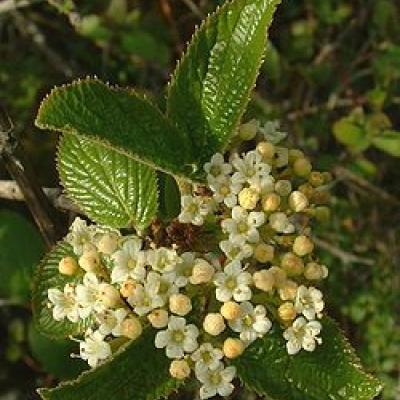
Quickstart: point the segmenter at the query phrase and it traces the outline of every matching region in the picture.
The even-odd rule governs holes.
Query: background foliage
[[[318,231],[318,242],[324,262],[330,267],[331,275],[326,286],[330,314],[340,322],[367,367],[386,384],[382,399],[395,400],[400,398],[399,369],[400,337],[399,310],[400,274],[399,270],[400,214],[400,161],[399,118],[400,88],[400,5],[394,0],[307,0],[298,3],[288,0],[279,8],[271,31],[268,56],[262,68],[255,95],[247,116],[263,119],[279,118],[290,133],[293,142],[304,148],[318,168],[332,170],[335,174],[332,218]],[[19,144],[17,151],[32,163],[39,185],[56,186],[58,181],[55,165],[55,136],[41,134],[32,124],[39,101],[52,87],[89,74],[116,84],[138,86],[163,107],[165,97],[161,90],[196,24],[221,1],[164,0],[140,1],[116,0],[84,1],[60,0],[19,2],[19,8],[4,0],[0,2],[0,102],[6,106],[15,123]],[[44,250],[44,245],[24,206],[2,200],[0,204],[0,265],[2,277],[0,284],[0,399],[36,399],[33,388],[52,384],[56,379],[75,376],[84,366],[68,361],[60,368],[59,355],[73,353],[70,343],[49,341],[34,330],[31,324],[28,297],[31,272]],[[0,170],[1,179],[9,179],[4,170]],[[242,398],[251,398],[244,392]]]

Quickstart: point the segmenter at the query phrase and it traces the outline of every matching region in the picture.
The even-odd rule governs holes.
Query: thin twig
[[[0,14],[7,13],[13,11],[20,8],[27,7],[40,2],[44,0],[4,0],[0,2]]]
[[[194,14],[200,19],[203,20],[205,17],[205,15],[197,5],[191,0],[182,0],[185,4],[192,12]]]
[[[324,240],[319,238],[313,237],[313,240],[316,245],[332,254],[335,257],[339,259],[345,264],[357,263],[370,266],[372,266],[376,263],[373,259],[362,257],[356,255],[345,251]]]

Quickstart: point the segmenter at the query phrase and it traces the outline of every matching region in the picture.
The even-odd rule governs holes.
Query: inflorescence
[[[254,120],[240,126],[240,143],[226,155],[216,153],[204,167],[207,177],[207,188],[193,187],[193,191],[181,195],[182,211],[178,218],[179,223],[197,225],[201,236],[201,227],[212,227],[218,242],[206,252],[182,251],[179,246],[165,247],[133,234],[124,236],[118,231],[86,223],[77,217],[66,239],[73,248],[74,256],[64,257],[59,264],[59,273],[75,278],[63,288],[52,288],[47,291],[54,320],[78,322],[81,318],[91,322],[83,338],[73,338],[80,343],[80,356],[93,368],[113,354],[110,342],[119,337],[135,340],[150,326],[156,329],[155,347],[163,350],[171,361],[170,372],[175,379],[186,379],[193,373],[201,384],[200,397],[204,399],[217,395],[226,396],[232,393],[236,370],[229,361],[240,356],[251,343],[267,334],[274,324],[281,326],[288,353],[293,355],[302,350],[313,351],[322,341],[320,320],[324,307],[323,294],[314,286],[328,275],[327,267],[320,264],[315,254],[310,222],[326,219],[329,213],[327,185],[331,180],[331,174],[313,171],[310,162],[300,150],[287,148],[280,145],[285,135],[273,121],[262,126]]]

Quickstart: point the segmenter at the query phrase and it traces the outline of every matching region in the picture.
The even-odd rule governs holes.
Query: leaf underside
[[[76,282],[78,278],[70,277],[60,274],[58,268],[58,264],[63,257],[70,256],[74,256],[72,248],[68,243],[61,242],[49,252],[45,258],[41,262],[35,274],[33,285],[32,300],[34,323],[40,332],[50,337],[57,339],[65,338],[71,335],[77,335],[85,331],[87,327],[88,321],[82,319],[77,323],[73,323],[65,319],[62,321],[53,320],[52,311],[48,306],[49,301],[47,296],[49,288],[57,288],[63,291],[64,284]]]
[[[164,398],[177,389],[180,385],[179,381],[172,378],[169,373],[169,366],[170,362],[166,357],[163,351],[154,349],[154,332],[149,330],[144,332],[140,338],[118,351],[111,360],[88,372],[82,374],[77,380],[63,383],[54,389],[43,389],[39,391],[43,399],[48,400],[109,400],[113,399],[124,400],[153,400]]]
[[[231,139],[248,103],[264,54],[268,27],[271,23],[274,11],[280,0],[238,0],[227,3],[205,21],[195,34],[185,54],[177,67],[169,87],[167,107],[169,116],[181,130],[189,134],[198,155],[200,165],[209,160],[212,154],[225,148]]]
[[[141,162],[173,174],[184,176],[194,176],[192,149],[187,137],[178,130],[163,116],[159,110],[144,98],[131,91],[112,87],[96,79],[79,80],[67,85],[53,89],[49,95],[42,101],[35,123],[39,128],[53,130],[69,134],[79,135],[94,140],[125,154]]]
[[[61,180],[68,194],[91,219],[97,223],[106,225],[115,228],[125,228],[131,225],[140,230],[147,227],[157,212],[157,183],[155,171],[151,168],[111,149],[85,138],[72,135],[64,135],[61,139],[58,154],[58,168]]]
[[[381,386],[377,380],[363,371],[354,351],[333,320],[324,318],[322,332],[323,344],[314,351],[310,353],[303,351],[294,356],[287,355],[285,341],[282,337],[282,332],[276,329],[251,345],[240,358],[234,362],[238,370],[238,375],[245,385],[259,393],[269,396],[275,400],[371,400],[380,392]]]

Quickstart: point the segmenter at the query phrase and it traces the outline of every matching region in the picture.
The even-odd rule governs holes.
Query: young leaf
[[[359,361],[355,355],[353,350],[334,322],[326,318],[323,322],[323,329],[322,334],[323,344],[314,351],[309,353],[305,351],[293,356],[288,355],[282,333],[278,328],[274,330],[252,344],[241,357],[236,360],[235,364],[238,370],[238,375],[245,385],[253,389],[258,393],[270,396],[275,400],[351,400],[371,400],[381,391],[381,385],[375,379],[363,371]]]
[[[141,337],[120,349],[111,360],[90,371],[83,373],[77,380],[64,383],[54,389],[41,389],[40,394],[44,400],[106,400],[110,399],[127,400],[154,400],[166,397],[180,386],[179,381],[172,378],[169,373],[169,366],[170,362],[166,357],[163,352],[154,348],[154,333],[149,330],[143,333]]]
[[[132,225],[139,229],[146,228],[149,224],[157,211],[157,184],[155,171],[146,165],[137,162],[123,154],[84,138],[72,135],[63,135],[60,142],[58,157],[58,167],[61,180],[68,194],[93,221],[115,228],[124,228]]]
[[[249,101],[250,92],[253,88],[264,53],[266,44],[266,34],[276,7],[281,0],[233,0],[225,5],[207,19],[195,34],[185,54],[176,69],[169,88],[168,99],[168,115],[182,131],[191,136],[194,148],[198,152],[201,164],[208,160],[212,154],[224,148],[230,140]]]
[[[373,145],[381,150],[382,150],[391,155],[396,157],[400,157],[400,132],[394,131],[385,131],[379,136],[373,137]]]
[[[71,256],[75,256],[69,243],[61,242],[42,260],[34,276],[32,297],[33,315],[34,321],[39,331],[47,336],[57,339],[65,338],[71,335],[77,335],[85,331],[88,322],[81,320],[77,323],[73,323],[65,319],[62,321],[53,320],[52,311],[48,306],[48,288],[55,288],[63,290],[66,283],[73,282],[76,278],[59,274],[58,265],[62,257]]]
[[[77,80],[71,84],[53,89],[41,104],[36,120],[36,125],[40,128],[53,130],[83,136],[101,143],[146,164],[173,174],[194,177],[193,154],[189,138],[176,129],[161,113],[155,106],[134,92],[111,87],[96,79]]]

